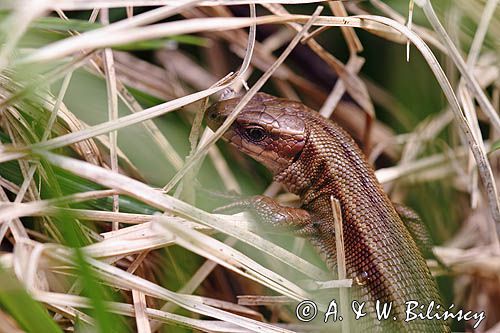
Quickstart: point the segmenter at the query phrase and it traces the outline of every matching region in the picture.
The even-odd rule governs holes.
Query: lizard
[[[272,228],[291,230],[293,234],[308,239],[317,249],[328,268],[333,270],[336,264],[336,248],[331,200],[332,196],[339,201],[341,208],[347,275],[354,280],[353,295],[368,303],[369,316],[357,324],[372,331],[425,332],[449,332],[450,328],[444,320],[416,320],[405,322],[407,301],[416,301],[427,306],[433,301],[441,305],[438,288],[414,239],[398,213],[405,210],[395,207],[376,178],[374,170],[352,137],[336,123],[323,117],[300,102],[276,97],[263,93],[257,93],[241,111],[223,137],[229,143],[267,167],[273,175],[275,180],[300,197],[301,204],[300,208],[284,207],[269,197],[257,196],[241,199],[225,207],[224,212],[250,211]],[[237,105],[241,98],[233,98],[217,102],[206,110],[207,125],[216,131]],[[375,300],[392,304],[391,318],[387,320],[375,320]]]

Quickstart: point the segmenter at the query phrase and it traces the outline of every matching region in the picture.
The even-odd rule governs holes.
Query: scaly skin
[[[445,322],[436,320],[418,320],[404,322],[407,301],[414,300],[426,306],[432,301],[441,304],[436,284],[417,246],[388,197],[375,177],[374,171],[353,139],[341,128],[300,103],[259,93],[250,101],[224,136],[232,145],[262,163],[273,172],[275,179],[301,198],[301,208],[282,207],[270,198],[260,196],[240,201],[229,207],[235,210],[248,209],[272,226],[291,229],[298,235],[308,238],[317,248],[328,266],[333,269],[336,263],[336,253],[331,196],[339,200],[342,211],[347,273],[356,283],[352,290],[354,299],[367,302],[365,309],[370,315],[355,324],[355,328],[362,327],[377,331],[420,332],[448,332],[449,328]],[[239,99],[219,101],[207,111],[207,123],[215,130],[238,104]],[[392,303],[391,319],[384,321],[374,319],[374,300]],[[394,315],[398,320],[391,320]]]

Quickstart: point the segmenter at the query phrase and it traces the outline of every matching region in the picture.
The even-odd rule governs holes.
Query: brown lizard
[[[273,227],[293,230],[294,234],[309,239],[322,256],[330,270],[336,265],[336,251],[331,196],[339,200],[342,212],[347,274],[355,283],[352,297],[369,305],[365,309],[370,314],[357,323],[358,327],[372,328],[377,331],[428,332],[449,332],[447,322],[440,320],[416,320],[404,322],[408,301],[417,301],[427,307],[431,301],[441,304],[437,286],[415,241],[392,203],[375,177],[374,171],[353,139],[339,126],[298,102],[258,93],[244,108],[223,137],[234,146],[263,164],[273,173],[275,180],[283,184],[291,192],[301,196],[301,208],[283,207],[269,197],[258,196],[238,201],[228,206],[227,211],[249,210]],[[239,97],[218,102],[208,109],[206,118],[210,128],[217,129],[239,102]],[[375,320],[375,300],[392,305],[391,317],[386,320]]]

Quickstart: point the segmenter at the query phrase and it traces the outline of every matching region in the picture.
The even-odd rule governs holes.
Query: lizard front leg
[[[313,223],[309,212],[303,209],[284,206],[281,205],[270,197],[259,195],[237,201],[225,206],[217,208],[214,212],[219,213],[236,213],[244,211],[249,211],[255,217],[269,226],[269,231],[291,231],[294,235],[302,237],[310,237],[316,233],[316,229]]]
[[[270,232],[283,231],[287,231],[298,237],[307,238],[317,250],[327,266],[332,270],[336,264],[336,256],[334,231],[329,229],[330,223],[324,223],[320,217],[311,215],[306,209],[283,206],[271,198],[264,196],[256,196],[240,200],[226,206],[218,208],[215,212],[220,213],[235,213],[243,211],[248,211],[260,221],[267,225]]]

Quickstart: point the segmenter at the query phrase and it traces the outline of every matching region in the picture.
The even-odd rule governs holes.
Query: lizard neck
[[[275,176],[275,180],[286,186],[289,191],[300,196],[304,205],[306,205],[325,194],[333,195],[341,200],[347,192],[361,198],[367,195],[377,196],[385,192],[381,190],[374,193],[365,193],[367,189],[380,189],[372,168],[368,164],[362,152],[351,137],[344,130],[334,123],[314,117],[308,124],[308,138],[302,153],[299,158]]]

